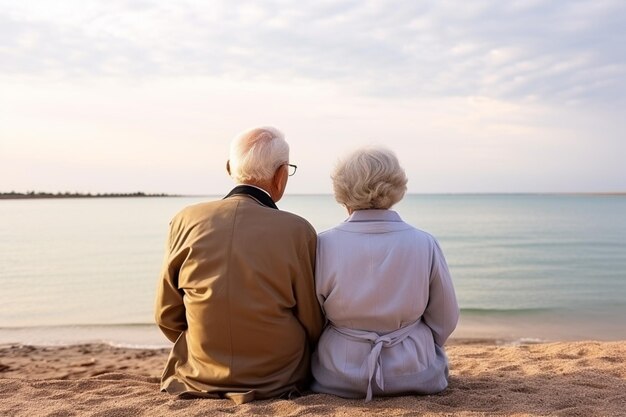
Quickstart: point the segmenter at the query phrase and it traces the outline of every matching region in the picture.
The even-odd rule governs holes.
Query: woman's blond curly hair
[[[331,175],[336,201],[351,210],[374,209],[388,209],[401,200],[406,192],[408,179],[394,152],[384,147],[378,146],[374,147],[366,147],[358,149],[339,161]]]

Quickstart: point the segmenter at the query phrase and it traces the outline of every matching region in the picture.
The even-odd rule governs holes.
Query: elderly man
[[[193,205],[181,210],[171,221],[165,261],[157,290],[155,319],[161,330],[174,344],[163,374],[161,389],[173,394],[187,394],[231,399],[237,403],[279,396],[289,397],[306,387],[309,381],[310,353],[322,330],[323,318],[316,298],[313,278],[316,246],[316,232],[306,220],[293,214],[278,210],[275,204],[283,196],[289,175],[295,173],[295,165],[289,165],[289,147],[282,134],[272,127],[251,129],[235,138],[231,144],[227,171],[238,185],[222,200]]]

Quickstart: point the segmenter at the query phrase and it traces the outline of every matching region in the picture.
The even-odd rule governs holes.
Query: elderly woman
[[[404,222],[391,207],[402,199],[406,190],[407,178],[394,153],[384,148],[366,148],[355,151],[338,164],[332,176],[336,200],[346,208],[350,216],[346,221],[318,236],[316,268],[316,288],[318,299],[327,317],[327,324],[312,359],[313,391],[349,398],[365,398],[368,402],[374,395],[396,395],[406,393],[429,394],[442,391],[447,387],[448,365],[443,345],[457,325],[459,310],[451,278],[442,250],[434,237]]]

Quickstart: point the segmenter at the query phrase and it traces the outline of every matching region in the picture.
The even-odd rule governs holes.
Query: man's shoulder
[[[171,221],[173,223],[185,224],[189,222],[195,223],[193,222],[201,221],[206,218],[212,216],[213,213],[218,210],[225,200],[215,200],[211,201],[204,201],[188,205],[180,209],[172,216]]]
[[[250,201],[233,198],[201,202],[189,205],[178,211],[173,217],[173,221],[194,220],[210,217],[223,210],[236,212],[240,202],[244,201],[244,211],[249,215],[259,216],[259,221],[263,221],[280,225],[282,229],[298,230],[304,233],[312,234],[316,236],[317,232],[308,220],[294,213],[286,211],[269,208]]]
[[[277,218],[278,219],[285,224],[293,228],[300,229],[304,232],[314,234],[316,237],[317,233],[314,228],[309,221],[302,217],[294,213],[286,211],[279,210],[275,210]]]
[[[175,217],[183,217],[188,215],[192,215],[198,213],[202,213],[220,204],[224,200],[214,200],[210,201],[204,201],[196,203],[190,204],[180,209],[175,215]]]

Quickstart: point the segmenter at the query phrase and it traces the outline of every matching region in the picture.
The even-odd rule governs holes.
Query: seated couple
[[[226,170],[238,185],[221,200],[192,205],[179,212],[170,223],[166,254],[157,290],[156,321],[166,337],[174,343],[163,374],[161,388],[168,393],[231,399],[237,403],[274,397],[291,398],[306,390],[368,400],[377,395],[428,394],[443,391],[448,385],[448,365],[443,346],[457,324],[459,311],[451,278],[442,250],[434,237],[404,222],[391,207],[404,197],[407,179],[394,154],[383,148],[361,148],[339,162],[332,176],[335,199],[348,210],[348,220],[318,235],[305,219],[276,207],[296,166],[289,164],[289,146],[280,132],[273,128],[255,128],[233,139]]]

